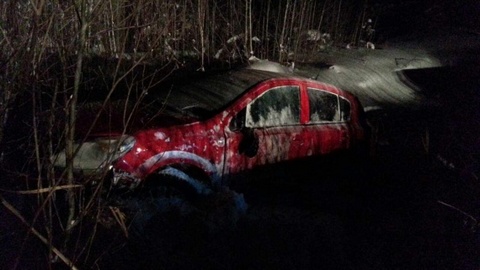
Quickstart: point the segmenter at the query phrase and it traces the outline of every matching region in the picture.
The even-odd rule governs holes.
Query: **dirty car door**
[[[299,137],[301,133],[300,118],[300,87],[297,85],[289,85],[287,86],[275,86],[270,88],[245,106],[240,111],[232,120],[229,127],[226,130],[227,144],[226,167],[226,174],[234,174],[246,170],[252,169],[258,166],[276,163],[296,158],[297,148],[300,147],[301,142]]]
[[[312,155],[320,155],[330,153],[342,149],[347,149],[349,146],[349,131],[347,123],[350,116],[350,107],[348,101],[341,98],[335,93],[321,89],[311,87],[307,87],[307,92],[309,100],[309,119],[305,126],[304,132],[306,133],[311,145]]]

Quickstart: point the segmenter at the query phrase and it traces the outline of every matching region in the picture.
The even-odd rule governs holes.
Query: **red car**
[[[362,107],[354,96],[333,86],[316,81],[283,74],[244,69],[210,76],[197,80],[176,82],[169,87],[149,90],[130,112],[130,117],[109,118],[109,124],[98,122],[94,136],[81,144],[74,162],[74,168],[86,174],[96,173],[100,170],[108,168],[113,174],[113,183],[118,186],[135,187],[151,176],[161,182],[159,175],[169,176],[194,186],[200,193],[205,187],[223,185],[228,177],[260,166],[328,154],[336,151],[350,149],[360,145],[366,141],[366,129],[361,120]],[[65,153],[59,153],[55,161],[56,167],[65,167]],[[114,122],[121,122],[114,129]]]

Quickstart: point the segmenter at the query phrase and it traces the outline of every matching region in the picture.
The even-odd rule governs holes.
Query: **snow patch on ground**
[[[291,74],[293,72],[288,67],[284,66],[279,63],[266,60],[261,60],[257,58],[258,59],[254,59],[250,66],[247,67],[247,69],[251,69],[279,73]]]
[[[363,106],[371,106],[381,104],[396,104],[402,106],[418,105],[422,102],[422,98],[417,91],[410,86],[404,83],[399,75],[400,71],[406,69],[416,69],[437,67],[442,65],[441,61],[425,49],[419,48],[404,48],[391,46],[391,47],[373,50],[364,48],[360,49],[351,50],[340,48],[333,49],[327,53],[319,52],[315,58],[316,63],[309,64],[305,63],[301,64],[297,74],[334,85],[344,90],[350,91],[360,99]],[[328,63],[330,68],[322,68],[322,64]]]

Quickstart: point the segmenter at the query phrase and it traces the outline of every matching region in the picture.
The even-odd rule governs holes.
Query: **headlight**
[[[80,169],[86,173],[99,170],[104,168],[112,162],[122,156],[134,146],[135,140],[132,136],[126,136],[112,137],[106,137],[98,138],[93,141],[88,141],[81,144],[79,149],[73,160],[73,165],[75,169]],[[66,167],[66,155],[64,150],[55,156],[53,162],[54,166],[63,168]],[[78,148],[80,144],[74,144],[74,149]]]
[[[133,146],[135,142],[134,138],[130,136],[120,136],[122,137],[110,138],[112,137],[102,138],[97,138],[94,142],[100,147],[101,151],[117,157],[117,158],[130,150]]]

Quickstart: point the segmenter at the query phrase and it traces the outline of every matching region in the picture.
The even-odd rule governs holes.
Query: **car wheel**
[[[213,192],[206,184],[190,176],[186,173],[174,167],[168,167],[161,170],[147,182],[137,196],[136,202],[130,206],[130,211],[133,215],[130,226],[130,235],[132,239],[143,241],[148,240],[152,232],[152,228],[158,227],[158,223],[162,223],[162,217],[168,215],[185,216],[195,211],[195,204],[203,198]]]

